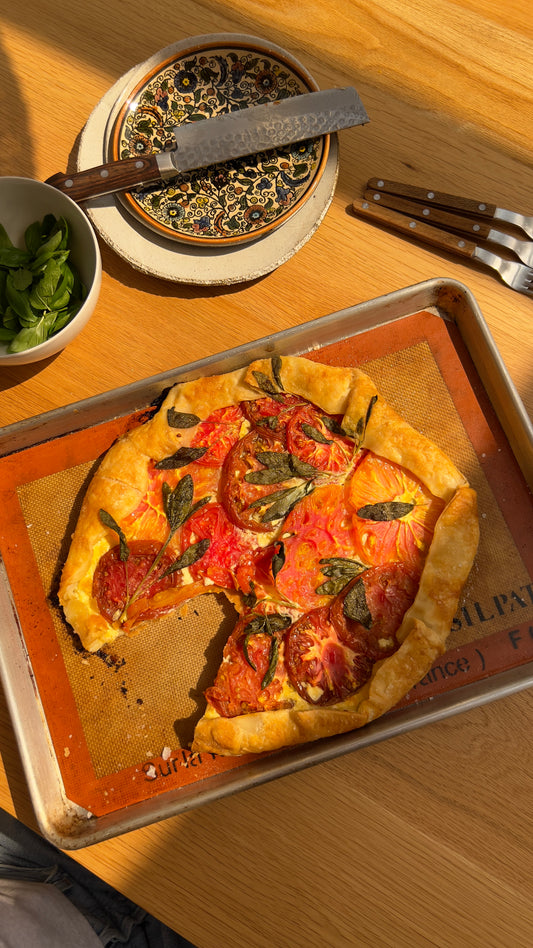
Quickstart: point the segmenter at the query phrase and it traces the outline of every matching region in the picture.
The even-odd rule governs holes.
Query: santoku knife
[[[331,133],[346,128],[367,123],[369,118],[356,90],[352,87],[307,93],[194,122],[190,122],[174,128],[175,148],[161,153],[123,159],[72,174],[56,174],[47,179],[47,183],[66,193],[77,202],[112,192],[126,190],[171,179],[182,173]]]

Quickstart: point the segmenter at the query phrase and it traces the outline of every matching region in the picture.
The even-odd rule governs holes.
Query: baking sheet
[[[4,685],[36,814],[43,834],[61,848],[78,848],[368,744],[533,684],[533,565],[531,561],[533,442],[531,427],[472,295],[463,285],[437,279],[329,316],[181,369],[0,431],[0,555],[0,656]],[[145,418],[147,410],[174,381],[225,371],[272,353],[304,353],[321,361],[365,366],[386,398],[415,426],[430,436],[453,458],[479,492],[482,535],[480,553],[450,634],[449,651],[395,711],[361,731],[272,755],[235,759],[193,755],[187,749],[205,688],[235,619],[231,608],[222,597],[204,596],[190,604],[187,616],[168,617],[138,637],[116,641],[113,651],[91,656],[79,649],[64,624],[53,595],[81,497],[96,462],[121,431]]]

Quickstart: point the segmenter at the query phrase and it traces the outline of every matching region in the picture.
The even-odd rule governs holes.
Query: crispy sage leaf
[[[174,533],[184,521],[191,507],[193,497],[194,487],[193,480],[190,474],[186,474],[177,484],[174,490],[168,491],[168,488],[162,487],[164,509],[171,532]]]
[[[343,429],[341,425],[335,419],[328,416],[321,416],[321,420],[324,425],[331,433],[339,435],[339,436],[348,437],[347,433]]]
[[[281,378],[282,358],[278,355],[272,356],[271,362],[272,376],[276,384],[282,392],[284,388]]]
[[[257,596],[255,590],[255,586],[253,581],[250,581],[250,592],[242,596],[243,602],[246,608],[250,610],[256,606],[257,602]]]
[[[318,443],[328,445],[334,443],[329,439],[328,439],[315,427],[309,424],[305,423],[301,426],[303,432],[312,440]]]
[[[129,550],[126,538],[122,530],[113,517],[105,509],[99,509],[99,518],[102,524],[117,533],[119,540],[119,557],[122,562],[126,562],[129,557]]]
[[[272,681],[274,677],[277,665],[279,653],[279,642],[277,638],[272,638],[270,650],[269,665],[261,683],[261,690],[267,688]]]
[[[367,605],[364,582],[361,578],[354,585],[345,596],[343,607],[343,612],[346,618],[360,623],[365,628],[368,630],[372,627],[372,617]]]
[[[278,495],[277,499],[271,504],[263,514],[261,518],[261,522],[266,523],[281,519],[286,517],[294,507],[298,503],[315,489],[312,481],[309,481],[304,484],[293,487],[281,492],[276,492]]]
[[[410,513],[415,507],[414,503],[395,501],[387,501],[367,505],[362,507],[357,510],[357,514],[360,518],[378,522],[390,521],[402,518]]]
[[[280,541],[277,545],[277,548],[271,562],[271,567],[274,580],[282,568],[285,562],[285,548],[283,542]]]
[[[263,451],[257,453],[256,458],[264,466],[264,470],[252,471],[247,473],[244,478],[248,483],[265,485],[283,482],[294,477],[308,478],[318,476],[319,470],[288,452]]]
[[[338,595],[353,578],[368,568],[365,565],[356,560],[340,557],[323,558],[319,562],[322,567],[323,574],[329,578],[328,580],[316,588],[315,592],[319,595]]]
[[[162,459],[155,464],[156,469],[163,470],[174,469],[178,469],[201,458],[205,454],[208,449],[205,447],[180,447],[174,454]]]
[[[253,374],[256,380],[257,386],[270,397],[277,401],[283,401],[283,396],[278,391],[270,379],[262,372],[255,370],[254,369]]]
[[[272,430],[276,430],[279,426],[279,420],[278,416],[273,415],[269,415],[261,418],[256,421],[256,425],[266,427]]]
[[[375,395],[370,400],[367,409],[365,417],[359,419],[356,428],[356,436],[360,446],[364,440],[366,431],[373,409],[379,396]]]
[[[171,408],[167,410],[167,422],[169,426],[173,428],[182,429],[194,427],[202,421],[196,414],[176,411],[172,406]]]
[[[162,574],[160,578],[164,578],[173,573],[191,566],[203,556],[209,547],[211,542],[209,538],[205,538],[189,546],[178,559],[173,562]]]
[[[255,672],[257,669],[250,656],[248,650],[249,641],[253,635],[265,634],[271,637],[271,642],[269,662],[269,666],[261,684],[262,689],[267,687],[273,679],[277,663],[279,651],[279,644],[277,636],[292,625],[291,616],[276,614],[255,616],[247,625],[244,630],[243,653],[248,664]]]

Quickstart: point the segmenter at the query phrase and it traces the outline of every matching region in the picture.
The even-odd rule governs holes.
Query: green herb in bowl
[[[70,259],[70,238],[69,225],[65,218],[48,214],[40,221],[35,221],[25,230],[23,250],[15,247],[1,223],[0,226],[0,342],[7,343],[7,353],[21,352],[39,345],[64,328],[81,307],[88,293]]]

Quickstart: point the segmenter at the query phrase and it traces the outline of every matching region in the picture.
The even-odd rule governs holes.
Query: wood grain
[[[355,84],[371,118],[369,126],[340,133],[340,174],[333,203],[317,233],[292,259],[263,279],[230,288],[203,288],[164,282],[134,271],[102,241],[104,276],[97,311],[84,331],[63,353],[43,364],[0,370],[0,424],[5,426],[432,277],[458,279],[473,291],[526,408],[533,415],[533,301],[510,291],[492,274],[354,216],[350,210],[370,177],[383,177],[490,201],[501,206],[533,215],[531,184],[533,145],[533,23],[526,0],[386,0],[349,0],[341,5],[325,0],[185,0],[149,16],[140,0],[97,0],[82,6],[75,1],[29,0],[3,10],[0,37],[0,117],[2,125],[2,173],[40,178],[74,169],[78,138],[92,110],[118,77],[159,49],[188,35],[224,31],[266,36],[300,58],[323,87]],[[523,693],[83,851],[74,857],[203,948],[319,947],[337,948],[455,946],[530,946],[533,915],[531,900],[531,693]],[[7,710],[0,703],[0,804],[33,826],[34,819]]]

